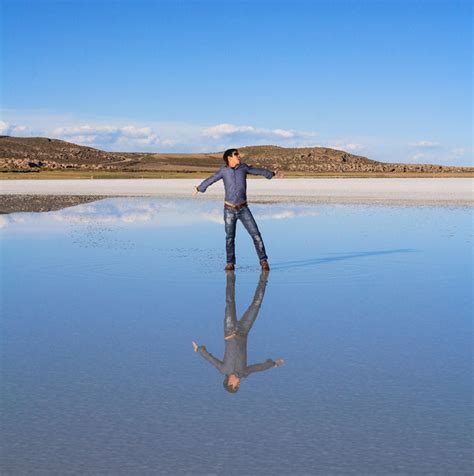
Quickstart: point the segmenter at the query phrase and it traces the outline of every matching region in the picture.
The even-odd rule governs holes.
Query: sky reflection
[[[472,237],[471,208],[461,207],[428,207],[256,204],[251,206],[259,221],[272,268],[268,277],[261,274],[251,238],[238,225],[236,274],[225,274],[224,225],[202,217],[209,212],[222,214],[222,203],[144,199],[108,199],[101,202],[44,214],[16,214],[6,217],[13,221],[1,230],[2,440],[2,474],[194,474],[225,473],[232,457],[234,474],[472,474]],[[223,390],[223,380],[228,373],[239,374],[241,388],[234,396]],[[193,352],[192,341],[205,345],[219,371]],[[253,364],[268,369],[246,377]],[[286,363],[276,370],[272,364],[282,358]],[[263,220],[266,215],[292,218]]]
[[[142,226],[148,225],[170,227],[191,225],[196,223],[209,222],[223,224],[222,204],[210,201],[200,202],[196,200],[166,200],[154,198],[114,198],[83,204],[53,212],[41,213],[17,213],[0,216],[0,228],[34,225],[36,231],[42,227],[50,230],[55,229],[60,230],[63,224],[77,224],[118,225],[122,224]],[[276,204],[269,209],[259,208],[255,214],[258,220],[283,220],[301,216],[314,216],[317,212],[311,207]]]

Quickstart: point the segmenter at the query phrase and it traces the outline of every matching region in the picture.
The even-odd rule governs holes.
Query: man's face
[[[236,151],[232,153],[232,154],[228,159],[228,165],[233,168],[240,164],[240,155],[238,151]]]
[[[240,387],[240,378],[238,377],[234,374],[230,374],[228,380],[228,384],[234,388],[234,389]]]

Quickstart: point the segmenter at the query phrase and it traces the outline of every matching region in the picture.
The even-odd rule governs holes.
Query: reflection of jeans
[[[264,298],[267,281],[267,276],[263,271],[260,277],[252,302],[240,320],[237,320],[236,314],[235,293],[235,274],[232,272],[227,273],[226,286],[226,303],[224,323],[224,333],[225,337],[235,335],[246,338],[256,319]]]
[[[252,238],[254,243],[257,254],[260,260],[267,258],[263,241],[257,225],[253,216],[250,210],[246,205],[242,209],[236,210],[224,208],[224,217],[226,237],[226,245],[227,263],[235,263],[235,237],[237,220],[240,220]]]
[[[276,363],[271,359],[266,359],[264,362],[251,365],[247,365],[247,347],[248,335],[258,315],[264,297],[268,276],[268,272],[262,271],[252,302],[240,320],[237,320],[236,314],[235,293],[235,283],[236,277],[233,271],[226,272],[226,302],[224,322],[224,331],[225,345],[224,356],[222,361],[217,358],[207,351],[206,346],[199,346],[197,350],[201,355],[205,359],[218,369],[222,374],[227,375],[234,374],[241,378],[246,377],[252,373],[266,370],[275,367]]]

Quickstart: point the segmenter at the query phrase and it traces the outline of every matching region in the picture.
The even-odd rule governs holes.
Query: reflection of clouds
[[[275,211],[269,212],[263,211],[255,213],[256,217],[263,220],[269,219],[270,220],[280,220],[296,218],[301,217],[314,216],[318,215],[317,209],[302,206],[291,209],[283,208],[279,211]]]
[[[156,222],[157,225],[170,226],[187,225],[206,221],[221,224],[223,223],[223,217],[222,206],[216,206],[205,202],[200,203],[185,201],[164,201],[153,199],[108,199],[95,203],[91,203],[60,211],[54,218],[58,221],[65,221],[79,223],[102,223],[106,224],[121,223]],[[275,205],[253,205],[252,209],[256,218],[264,220],[274,220],[289,219],[301,216],[311,216],[316,214],[315,210],[301,206]]]
[[[178,203],[170,201],[163,201],[155,199],[140,199],[136,198],[126,199],[117,199],[108,199],[62,210],[56,213],[52,218],[57,221],[62,222],[90,224],[88,223],[101,224],[120,224],[147,223],[152,222],[157,225],[166,226],[174,226],[190,224],[197,222],[203,219],[204,210],[197,210],[188,203],[181,205]]]
[[[200,202],[184,200],[170,200],[142,198],[113,198],[75,206],[54,212],[13,214],[0,217],[0,228],[15,223],[65,223],[83,225],[93,224],[97,225],[142,224],[152,224],[156,226],[184,226],[206,222],[223,224],[223,213],[221,204],[217,205],[209,202]],[[317,214],[316,208],[300,205],[270,204],[264,205],[255,204],[250,207],[257,220],[280,220],[291,219],[303,216],[313,216]]]
[[[6,227],[11,224],[20,223],[24,223],[26,219],[22,216],[12,215],[0,215],[0,229]]]

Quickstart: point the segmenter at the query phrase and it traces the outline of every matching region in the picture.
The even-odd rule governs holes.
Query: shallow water
[[[256,204],[251,207],[261,230],[272,265],[260,310],[248,336],[248,365],[283,358],[284,365],[249,375],[235,395],[224,391],[223,376],[191,347],[193,339],[222,361],[224,349],[223,319],[226,302],[226,281],[222,208],[219,202],[132,198],[110,199],[50,213],[1,216],[2,380],[2,474],[470,474],[472,470],[472,207]],[[237,318],[241,317],[251,302],[261,275],[251,240],[239,224],[237,234],[237,263],[235,286]]]

